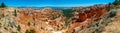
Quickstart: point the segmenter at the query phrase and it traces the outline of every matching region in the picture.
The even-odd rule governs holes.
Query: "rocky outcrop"
[[[74,23],[70,24],[70,26],[67,32],[67,33],[71,33],[76,27],[77,29],[76,33],[77,32],[83,30],[81,29],[86,29],[87,28],[93,23],[97,21],[100,21],[101,19],[101,17],[105,16],[107,12],[106,8],[104,7],[100,7],[94,6],[89,8],[91,9],[89,10],[87,10],[81,11],[75,14],[78,14],[75,16],[79,16],[77,17],[79,18],[75,17],[71,20],[75,20]]]
[[[17,22],[21,25],[25,25],[24,26],[20,26],[25,29],[20,31],[25,32],[25,30],[30,31],[28,30],[33,29],[36,31],[34,32],[41,33],[45,33],[46,31],[46,33],[59,30],[62,29],[62,28],[65,23],[64,19],[65,19],[62,15],[61,13],[63,13],[59,10],[55,10],[48,8],[44,8],[46,9],[42,9],[38,11],[32,10],[27,11],[29,10],[19,10],[19,12],[17,13],[19,13],[17,17],[14,17],[16,21]],[[24,28],[25,26],[27,28]],[[41,30],[38,30],[39,29]]]

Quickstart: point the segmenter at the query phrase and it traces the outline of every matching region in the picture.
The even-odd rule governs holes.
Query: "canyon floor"
[[[96,6],[90,6],[92,7],[87,7],[81,8],[81,7],[69,9],[61,10],[57,10],[50,8],[45,8],[37,10],[31,9],[26,9],[22,8],[24,9],[20,8],[22,9],[14,8],[1,8],[0,11],[0,33],[120,33],[119,25],[120,21],[120,8],[114,9],[112,10],[111,8],[109,12],[106,8],[107,7],[101,6],[102,7]],[[114,11],[115,13],[117,9],[117,14],[118,15],[114,16],[115,15]],[[71,18],[66,17],[68,16]],[[115,17],[110,17],[113,16]],[[72,14],[69,14],[70,13]],[[70,17],[71,16],[73,17]]]

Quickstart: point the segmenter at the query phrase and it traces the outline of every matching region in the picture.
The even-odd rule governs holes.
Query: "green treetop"
[[[5,8],[7,6],[2,2],[0,6],[0,8]]]

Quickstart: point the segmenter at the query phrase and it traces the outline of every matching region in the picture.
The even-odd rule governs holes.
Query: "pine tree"
[[[112,3],[115,5],[120,5],[120,0],[116,0]]]
[[[17,16],[17,12],[18,11],[14,10],[14,16]]]
[[[3,1],[0,6],[0,8],[5,8],[6,6]]]

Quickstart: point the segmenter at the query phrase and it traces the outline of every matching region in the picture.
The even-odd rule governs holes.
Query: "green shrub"
[[[18,25],[17,30],[20,31],[21,29],[20,25]]]
[[[109,15],[109,17],[113,17],[116,16],[116,12],[117,14],[116,10],[110,10]]]
[[[26,30],[26,32],[24,33],[35,33],[35,31],[33,30]]]
[[[31,25],[29,21],[28,24],[29,27]]]
[[[72,33],[76,33],[75,28]]]
[[[17,32],[11,32],[14,33],[19,33]]]
[[[0,22],[0,27],[1,29],[1,25],[2,25]]]
[[[5,30],[8,30],[8,28],[4,27]]]

